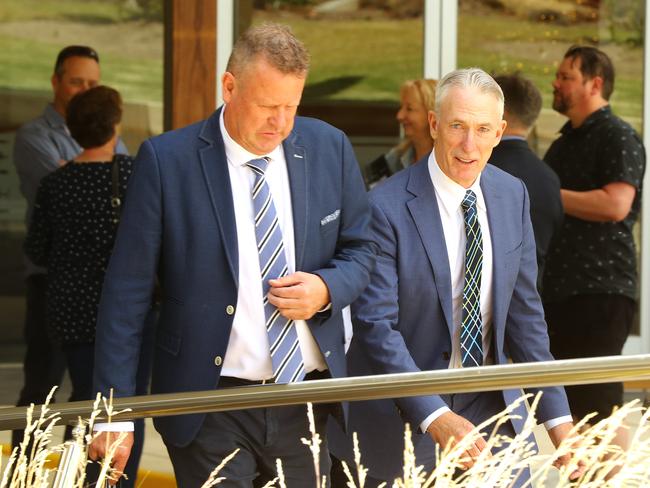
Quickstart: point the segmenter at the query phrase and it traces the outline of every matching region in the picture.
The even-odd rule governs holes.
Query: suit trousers
[[[276,459],[281,459],[286,485],[292,488],[313,488],[316,484],[314,460],[308,446],[304,445],[300,439],[311,439],[306,405],[251,409],[211,413],[207,414],[199,433],[186,448],[166,444],[179,488],[200,488],[224,458],[238,449],[237,453],[220,471],[218,476],[226,478],[218,485],[227,488],[242,488],[261,487],[277,476]],[[330,463],[325,433],[326,420],[331,411],[330,405],[314,405],[315,427],[321,438],[319,464],[320,476],[327,475],[329,480]]]

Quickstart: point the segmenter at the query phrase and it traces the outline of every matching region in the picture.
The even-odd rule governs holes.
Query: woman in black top
[[[76,158],[43,179],[38,190],[35,207],[25,245],[25,252],[35,263],[48,268],[47,309],[48,326],[52,338],[61,345],[66,358],[73,389],[71,401],[94,399],[95,395],[92,388],[95,332],[97,313],[105,272],[113,246],[119,217],[120,198],[125,192],[128,179],[133,169],[133,159],[128,156],[114,154],[122,112],[120,95],[115,89],[100,85],[74,97],[67,108],[66,122],[72,136],[84,150]],[[147,393],[150,360],[146,359],[141,364],[139,395]],[[139,459],[139,452],[125,471],[131,480],[121,486],[133,485]],[[141,424],[135,433],[141,448],[143,429]],[[149,350],[142,357],[150,357]]]

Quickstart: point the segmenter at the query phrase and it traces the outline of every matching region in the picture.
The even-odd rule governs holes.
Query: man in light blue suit
[[[380,250],[370,285],[353,305],[354,338],[348,355],[350,375],[410,372],[508,363],[551,360],[546,325],[536,286],[537,265],[528,196],[524,183],[487,163],[493,147],[498,144],[506,124],[502,119],[504,102],[502,90],[486,72],[476,68],[451,72],[437,86],[435,110],[429,114],[431,133],[435,141],[433,153],[413,166],[397,174],[370,192],[372,215],[371,229]],[[520,396],[520,391],[506,391],[404,398],[400,399],[351,403],[349,432],[358,431],[363,463],[376,483],[401,475],[404,422],[411,423],[419,463],[433,467],[434,442],[444,447],[452,437],[457,440]],[[563,388],[545,388],[537,414],[556,446],[566,437],[573,424]],[[330,446],[335,457],[350,460],[349,438],[338,432],[332,432]],[[522,426],[527,413],[523,407],[514,412],[523,417],[504,426],[503,433],[513,436]],[[479,438],[468,452],[467,468],[487,444]]]
[[[295,117],[307,74],[309,54],[285,26],[267,24],[249,29],[236,43],[222,81],[225,105],[205,121],[153,138],[141,146],[129,187],[114,251],[106,277],[97,330],[95,386],[105,394],[113,387],[116,397],[133,395],[138,346],[142,333],[143,321],[158,275],[163,294],[157,338],[152,383],[153,393],[183,392],[346,375],[342,310],[366,288],[376,252],[368,231],[370,213],[360,172],[348,139],[342,132],[318,120]],[[299,440],[309,435],[305,406],[299,406],[156,418],[154,422],[168,449],[179,487],[199,487],[226,456],[241,449],[219,474],[227,478],[224,486],[243,487],[260,486],[276,476],[276,458],[281,458],[288,486],[316,486],[311,452]],[[322,432],[329,413],[341,414],[340,407],[316,406],[317,429]],[[128,434],[112,465],[121,472],[132,439]],[[102,433],[91,446],[91,457],[103,457],[108,434]],[[329,462],[326,448],[320,465],[321,473],[328,474]],[[100,426],[100,430],[116,431],[115,426]]]

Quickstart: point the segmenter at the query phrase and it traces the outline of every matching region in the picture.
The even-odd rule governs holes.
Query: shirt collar
[[[248,162],[254,159],[259,159],[264,157],[268,157],[273,161],[281,160],[282,154],[282,146],[280,145],[266,155],[257,155],[250,152],[244,148],[233,139],[229,135],[225,126],[224,115],[227,105],[224,105],[220,115],[219,122],[220,128],[224,143],[226,155],[228,163],[236,167],[243,166]]]
[[[590,114],[579,127],[573,128],[570,121],[567,121],[560,131],[563,134],[577,133],[588,130],[591,126],[595,124],[601,120],[607,118],[611,115],[611,107],[608,104]]]
[[[45,119],[51,127],[56,128],[67,128],[64,117],[55,109],[53,104],[49,103],[46,107],[43,115]]]
[[[501,141],[515,140],[522,141],[526,141],[527,139],[525,137],[516,135],[504,135],[501,137]]]
[[[485,203],[482,194],[480,183],[481,175],[480,172],[476,180],[471,187],[467,189],[455,182],[442,172],[435,158],[435,151],[431,151],[428,161],[429,171],[434,188],[439,200],[442,204],[446,213],[452,215],[459,210],[467,190],[470,189],[477,195],[477,206],[479,210],[486,211]]]

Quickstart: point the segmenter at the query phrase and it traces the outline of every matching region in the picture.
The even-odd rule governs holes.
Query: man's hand
[[[558,425],[548,430],[548,435],[556,448],[567,438],[568,438],[574,426],[572,422],[567,422]],[[578,460],[577,467],[569,476],[570,480],[576,480],[582,477],[586,470],[586,466],[583,460]],[[568,452],[560,456],[555,460],[554,464],[558,469],[562,466],[568,466],[572,459],[572,454]]]
[[[111,460],[111,464],[113,469],[109,483],[115,485],[123,473],[134,442],[134,436],[133,432],[101,432],[94,438],[89,446],[88,456],[93,460],[100,460],[106,457],[113,443],[121,437],[120,445],[116,447]]]
[[[268,294],[269,302],[278,308],[281,314],[288,319],[297,320],[306,320],[311,318],[320,310],[330,303],[329,291],[325,283],[318,275],[302,272],[297,272],[278,279],[270,279],[269,283],[271,287]]]
[[[446,448],[450,441],[454,446],[457,443],[472,431],[475,427],[471,422],[460,416],[450,411],[444,413],[431,423],[427,429],[427,431],[433,439],[442,449]],[[486,449],[487,445],[483,437],[477,436],[472,444],[466,452],[465,458],[462,464],[467,470],[474,464],[474,460],[479,456],[480,452]]]

